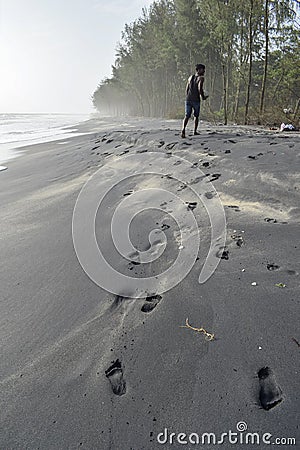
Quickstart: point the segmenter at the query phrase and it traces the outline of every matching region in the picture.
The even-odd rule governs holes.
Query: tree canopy
[[[226,123],[230,121],[242,123],[275,123],[283,120],[286,113],[290,120],[298,121],[300,90],[299,1],[285,0],[192,0],[155,0],[148,9],[143,9],[142,15],[132,23],[126,25],[121,35],[121,40],[117,47],[116,55],[111,77],[100,82],[92,97],[95,108],[103,114],[151,116],[177,118],[182,116],[187,78],[194,72],[195,63],[206,64],[205,89],[209,94],[209,98],[203,105],[203,112],[208,119]]]

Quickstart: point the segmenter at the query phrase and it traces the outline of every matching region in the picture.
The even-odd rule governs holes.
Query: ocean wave
[[[64,129],[67,127],[74,126],[83,121],[89,119],[90,115],[86,114],[79,115],[77,114],[55,114],[51,113],[45,114],[26,114],[4,113],[0,113],[0,144],[3,144],[23,142],[29,140],[36,140],[54,137],[70,131]]]

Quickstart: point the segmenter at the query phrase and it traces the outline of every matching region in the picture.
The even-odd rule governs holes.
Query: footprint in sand
[[[227,205],[227,207],[232,209],[236,212],[240,212],[240,210],[239,206],[235,205]]]
[[[258,153],[257,155],[253,156],[254,155],[249,155],[248,158],[253,160],[257,160],[259,158],[257,157],[263,156],[263,153]]]
[[[133,270],[134,266],[137,266],[141,264],[140,260],[140,256],[139,252],[135,251],[135,252],[129,254],[127,258],[130,262],[129,261],[128,268],[129,270]]]
[[[158,295],[152,295],[154,296],[150,296],[146,297],[145,302],[142,307],[141,310],[143,312],[148,313],[150,312],[158,305],[162,298],[162,296]]]
[[[165,148],[169,150],[173,149],[176,144],[178,144],[178,142],[172,142],[174,143],[170,143],[165,146]]]
[[[111,306],[110,309],[112,311],[116,310],[117,309],[122,305],[123,305],[126,299],[127,298],[120,295],[116,295],[114,301]]]
[[[129,150],[126,150],[122,151],[122,152],[117,155],[120,156],[121,156],[125,154],[129,153]]]
[[[217,174],[212,174],[212,177],[209,181],[211,182],[217,180],[218,180],[221,175],[222,174],[215,173]]]
[[[229,251],[227,247],[226,246],[224,247],[220,247],[220,248],[216,255],[218,258],[226,260],[229,260]]]
[[[121,363],[118,358],[117,360],[112,363],[112,364],[105,372],[106,377],[109,379],[114,394],[120,396],[125,394],[126,392],[126,383],[123,377],[123,371]]]
[[[298,272],[294,270],[289,269],[285,272],[287,272],[287,274],[293,276],[298,275]]]
[[[214,191],[210,192],[207,192],[204,194],[207,199],[211,199],[217,195]]]
[[[128,265],[129,266],[127,266],[130,271],[131,271],[137,266],[141,265],[141,263],[142,262],[138,261],[131,260]]]
[[[259,400],[261,405],[265,410],[269,410],[276,406],[283,400],[282,391],[277,383],[274,375],[272,370],[268,367],[263,367],[258,371],[259,385],[260,383]]]
[[[232,236],[231,234],[231,238],[235,241],[237,246],[240,247],[244,244],[244,241],[242,236],[237,234],[233,234]]]
[[[192,181],[188,184],[193,185],[198,183],[204,179],[202,178],[206,178],[203,176],[199,176],[197,177]]]
[[[270,271],[279,270],[280,266],[279,266],[275,264],[267,264],[267,269]]]
[[[129,190],[128,192],[123,194],[124,198],[126,196],[129,196],[133,194],[135,192],[133,190]]]
[[[197,204],[197,202],[187,202],[187,209],[190,210],[194,210],[196,208]]]

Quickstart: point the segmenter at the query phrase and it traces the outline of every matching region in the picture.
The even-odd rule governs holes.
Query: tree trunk
[[[231,88],[229,81],[232,80],[231,74],[232,58],[232,49],[231,44],[229,44],[228,51],[227,64],[226,83],[226,102],[227,108],[226,121],[229,113],[229,106],[231,105],[230,98],[230,86]]]
[[[239,100],[241,89],[242,74],[243,58],[244,52],[243,54],[244,45],[243,47],[244,37],[244,16],[242,13],[241,22],[240,42],[239,57],[239,67],[237,85],[235,99],[234,111],[233,115],[233,119],[236,123],[238,120]]]
[[[248,124],[249,103],[250,101],[250,93],[252,78],[252,72],[253,50],[253,12],[254,0],[250,0],[249,24],[249,45],[248,49],[249,53],[249,58],[248,79],[246,89],[245,113],[244,118],[244,125]]]
[[[227,125],[227,82],[225,68],[225,64],[223,60],[222,65],[222,70],[223,88],[223,98],[224,116],[224,125]]]
[[[269,0],[265,0],[265,24],[264,22],[265,28],[265,54],[264,67],[264,71],[261,90],[260,107],[260,120],[263,114],[264,110],[265,91],[267,76],[268,65],[269,51]]]
[[[298,98],[294,112],[293,119],[294,120],[295,120],[300,106],[300,98]]]
[[[284,76],[284,72],[283,71],[277,83],[272,96],[272,100],[271,103],[273,103],[275,99],[276,95],[282,80],[283,80]]]
[[[211,102],[213,94],[214,96],[214,92],[216,77],[216,72],[214,71],[211,81],[210,86],[210,92],[211,94],[209,98],[208,99],[210,109],[212,106],[212,102]]]

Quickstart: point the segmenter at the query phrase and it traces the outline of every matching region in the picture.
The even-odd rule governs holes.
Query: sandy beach
[[[202,122],[197,136],[192,136],[191,124],[185,139],[180,138],[181,121],[176,120],[109,118],[86,122],[77,128],[78,132],[88,134],[25,147],[22,156],[2,164],[8,168],[0,172],[1,325],[0,330],[1,351],[0,396],[1,401],[0,448],[4,450],[27,449],[145,450],[191,448],[266,448],[277,439],[295,438],[299,444],[299,284],[300,262],[299,254],[300,216],[299,175],[300,133],[282,133],[249,126],[217,126]],[[178,252],[178,227],[170,215],[175,209],[175,201],[153,191],[154,200],[160,200],[161,211],[144,211],[135,217],[131,234],[135,247],[147,252],[149,245],[149,233],[154,227],[163,230],[168,245],[160,258],[149,264],[143,264],[132,256],[131,261],[119,255],[110,236],[112,216],[119,201],[141,190],[160,188],[181,197],[188,213],[194,215],[200,232],[200,249],[193,267],[182,280],[166,291],[152,291],[144,298],[133,298],[128,290],[111,293],[95,284],[82,268],[75,252],[72,235],[72,221],[75,204],[84,185],[100,168],[120,179],[104,201],[95,222],[97,240],[111,266],[129,277],[140,278],[154,276],[170,267]],[[198,184],[208,187],[202,192],[206,205],[220,198],[226,216],[226,242],[218,247],[218,238],[214,243],[214,257],[219,259],[218,267],[205,283],[199,284],[198,278],[210,248],[211,224],[205,208],[189,188]],[[153,152],[169,163],[169,173],[140,175],[122,180],[122,169],[126,170],[125,158],[137,154],[141,161]],[[187,182],[174,180],[182,159],[190,163],[190,171],[181,171]],[[240,441],[247,432],[259,435],[259,444]],[[153,252],[158,254],[164,245],[160,233],[153,243]],[[189,246],[194,238],[186,229]],[[201,179],[193,173],[199,169],[204,174]],[[201,331],[185,328],[186,318],[191,326]]]

